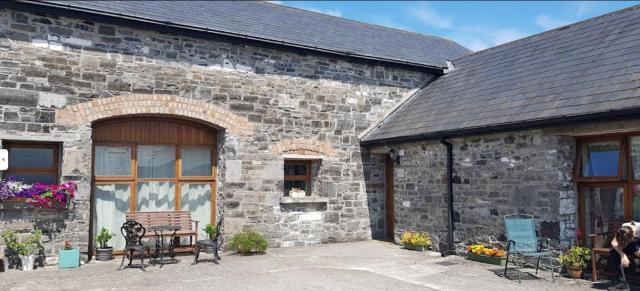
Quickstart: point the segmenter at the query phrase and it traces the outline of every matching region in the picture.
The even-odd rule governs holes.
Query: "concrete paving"
[[[60,270],[55,267],[47,267],[29,272],[12,270],[0,274],[0,290],[212,290],[415,290],[582,290],[591,288],[591,282],[561,278],[554,283],[550,282],[549,272],[540,271],[538,278],[528,274],[520,285],[514,280],[501,277],[499,267],[468,261],[460,257],[452,256],[444,258],[414,251],[405,250],[390,243],[375,241],[323,245],[310,247],[270,249],[265,255],[241,256],[228,253],[222,255],[222,262],[218,265],[208,262],[191,265],[193,256],[179,256],[180,263],[162,266],[148,266],[146,272],[136,269],[115,270],[119,264],[119,258],[109,262],[91,262],[73,270]],[[201,258],[210,258],[209,254],[202,254]],[[510,273],[511,278],[516,273]]]

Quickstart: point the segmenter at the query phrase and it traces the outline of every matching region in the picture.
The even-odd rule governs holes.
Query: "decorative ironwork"
[[[128,220],[122,225],[121,230],[122,235],[125,239],[126,243],[123,253],[122,260],[121,264],[118,270],[122,269],[126,258],[130,259],[129,260],[129,264],[126,266],[129,267],[132,265],[132,261],[137,251],[138,255],[139,254],[141,262],[141,268],[144,272],[145,269],[144,262],[145,251],[148,257],[150,254],[150,249],[142,244],[142,238],[146,232],[146,230],[141,224],[134,220]]]

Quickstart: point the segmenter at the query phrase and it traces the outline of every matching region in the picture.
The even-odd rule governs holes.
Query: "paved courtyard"
[[[60,270],[54,267],[48,267],[30,272],[11,270],[0,274],[0,290],[106,290],[127,289],[134,290],[283,290],[486,290],[582,290],[591,288],[591,282],[580,280],[576,281],[563,278],[551,284],[548,272],[541,272],[539,277],[528,276],[521,284],[499,276],[500,267],[467,261],[460,257],[452,256],[444,258],[413,251],[404,250],[393,244],[376,241],[360,242],[323,245],[312,247],[269,249],[267,254],[255,256],[240,256],[227,253],[222,255],[222,262],[218,265],[208,262],[190,266],[193,256],[181,256],[178,264],[148,267],[146,272],[136,269],[116,270],[120,260],[105,262],[92,262],[74,270]],[[206,253],[202,258],[211,258]]]

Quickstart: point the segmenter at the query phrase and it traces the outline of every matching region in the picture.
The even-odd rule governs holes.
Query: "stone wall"
[[[149,113],[194,119],[221,128],[220,148],[219,207],[225,216],[225,231],[230,234],[245,229],[256,229],[266,234],[272,247],[301,244],[369,239],[371,235],[361,152],[357,136],[402,98],[434,76],[419,69],[400,68],[308,53],[254,46],[240,42],[196,38],[70,18],[1,9],[0,15],[0,139],[57,141],[63,144],[61,180],[74,180],[80,185],[74,219],[66,219],[64,229],[57,230],[56,241],[46,245],[50,254],[66,238],[86,250],[89,237],[89,205],[91,173],[91,121],[125,113],[147,113],[143,111],[128,112],[132,105],[149,106]],[[283,155],[271,150],[283,140],[311,140],[326,152],[317,175],[317,196],[326,202],[311,202],[302,208],[281,204],[283,181]],[[160,101],[173,96],[207,104],[238,117],[249,122],[250,134],[240,134],[216,122],[214,116],[193,116],[179,110],[163,113]],[[133,100],[102,106],[104,114],[74,122],[67,122],[74,106],[80,110],[92,99],[99,107],[104,98],[118,98],[136,95]],[[283,242],[293,232],[305,239],[293,238]],[[65,117],[65,122],[58,122],[55,111]],[[287,150],[304,152],[305,148]],[[13,221],[3,221],[3,228]]]
[[[577,196],[572,179],[572,172],[575,150],[575,140],[569,136],[551,135],[542,130],[523,131],[452,139],[454,160],[454,202],[455,240],[459,249],[472,242],[493,243],[505,240],[503,221],[503,216],[516,213],[534,215],[540,234],[566,246],[574,239],[577,225]],[[405,154],[396,168],[394,180],[396,224],[396,237],[405,230],[427,231],[434,236],[435,246],[441,248],[446,242],[447,224],[446,173],[446,148],[437,141],[398,145],[393,147],[405,150]]]

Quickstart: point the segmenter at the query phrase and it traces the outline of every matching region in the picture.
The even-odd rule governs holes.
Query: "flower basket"
[[[495,265],[504,266],[505,262],[506,262],[506,258],[502,257],[489,256],[473,254],[474,253],[469,253],[468,252],[467,257],[468,260],[480,262]]]

